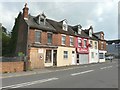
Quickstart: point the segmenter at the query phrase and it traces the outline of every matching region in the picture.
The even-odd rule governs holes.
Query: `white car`
[[[113,56],[106,56],[105,59],[108,60],[112,60],[113,58]]]

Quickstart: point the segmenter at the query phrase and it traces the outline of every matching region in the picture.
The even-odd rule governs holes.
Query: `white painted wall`
[[[106,52],[107,54],[107,51],[99,50],[99,53],[104,53],[104,56]],[[103,59],[99,59],[99,62],[105,62],[105,58]]]
[[[89,47],[89,63],[98,63],[99,59],[98,44],[98,41],[92,40],[93,43],[93,48]],[[97,49],[95,49],[94,41],[95,42],[97,42]],[[94,58],[92,58],[92,54],[90,53],[94,52]],[[90,42],[91,40],[89,40],[89,44]]]

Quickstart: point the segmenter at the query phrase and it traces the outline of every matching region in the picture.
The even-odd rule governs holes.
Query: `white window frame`
[[[93,47],[93,41],[90,40],[90,43],[92,49]],[[92,43],[91,44],[91,42],[92,42]]]
[[[92,37],[92,30],[90,28],[89,32],[89,36]]]
[[[79,25],[78,28],[78,34],[81,34],[81,29]]]
[[[64,51],[63,52],[63,57],[64,59],[68,59],[68,53],[68,51]],[[65,52],[66,52],[67,52],[66,54]]]
[[[62,40],[61,45],[67,45],[66,44],[66,35],[62,34],[61,37],[62,35],[61,42]],[[65,38],[65,44],[63,42],[63,35]]]
[[[82,47],[87,48],[87,39],[84,39],[85,42],[86,40],[86,46],[84,41],[84,45],[83,43],[84,46]]]
[[[69,36],[70,40],[70,46],[73,46],[74,44],[74,37],[73,36]],[[71,39],[72,37],[73,41],[71,43]]]
[[[81,41],[81,45],[82,45],[82,39],[78,37],[78,42],[79,44],[79,39]],[[79,47],[81,47],[83,47],[79,45],[78,43],[78,48]]]
[[[64,20],[63,22],[62,29],[66,31],[68,31],[68,29],[67,20]],[[65,25],[65,29],[64,27]]]
[[[96,50],[98,46],[96,41],[94,42],[95,46],[95,48]]]

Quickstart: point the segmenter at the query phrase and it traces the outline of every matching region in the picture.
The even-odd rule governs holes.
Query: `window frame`
[[[94,52],[91,52],[91,58],[94,58]]]
[[[95,46],[95,49],[97,49],[97,42],[94,42]]]
[[[62,40],[61,45],[66,45],[66,39],[66,35],[63,35],[62,33],[62,35],[61,42]],[[63,43],[63,37],[65,37],[65,42],[64,40],[65,43]]]
[[[83,47],[86,48],[87,48],[87,39],[84,39],[84,42]],[[85,43],[86,40],[86,45]]]
[[[73,36],[69,36],[70,39],[70,46],[74,46],[74,38]],[[73,41],[71,42],[72,39]]]
[[[68,59],[68,51],[63,51],[63,57],[64,59]]]
[[[35,42],[35,43],[40,44],[41,42],[41,37],[42,31],[40,30],[35,30],[35,40],[34,38]],[[39,32],[40,34],[39,41],[36,41],[36,32]]]
[[[51,32],[47,32],[47,44],[51,44],[52,44],[52,39],[53,33]],[[49,39],[48,34],[51,34],[51,42],[49,43],[48,40]]]
[[[82,47],[82,39],[78,37],[78,47]],[[79,40],[81,43],[79,45]]]
[[[93,41],[90,40],[90,43],[92,49],[93,47]]]

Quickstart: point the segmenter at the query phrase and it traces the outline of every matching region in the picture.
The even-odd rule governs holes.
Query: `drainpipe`
[[[29,41],[28,43],[29,35],[29,27],[28,25],[27,38],[26,50],[26,54],[25,58],[26,60],[24,62],[24,68],[25,66],[24,70],[27,71],[30,66],[30,64],[29,61],[30,63],[29,58],[30,60],[29,55],[29,51],[28,53],[29,47]]]

